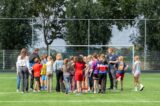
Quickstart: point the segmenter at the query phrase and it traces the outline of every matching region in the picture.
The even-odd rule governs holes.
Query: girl
[[[67,95],[70,89],[70,72],[69,68],[68,59],[66,59],[68,58],[64,59],[64,63],[62,69],[63,73],[63,77],[65,84],[66,91],[65,91]]]
[[[83,58],[84,64],[85,62],[86,68],[85,67],[83,75],[82,88],[85,93],[86,92],[88,91],[88,67],[87,60],[87,56],[84,56]]]
[[[37,58],[36,57],[34,61],[35,63],[32,67],[34,71],[34,73],[35,83],[34,92],[40,92],[40,74],[42,66],[40,63],[40,60]]]
[[[118,59],[118,63],[115,64],[115,69],[117,70],[116,73],[116,78],[117,84],[118,86],[118,81],[120,81],[121,85],[121,91],[123,91],[123,80],[125,72],[125,70],[129,69],[128,68],[128,64],[127,66],[124,61],[124,57],[123,56],[119,56]]]
[[[98,87],[98,71],[97,66],[98,62],[98,58],[97,54],[94,53],[93,56],[92,71],[93,69],[93,77],[94,89],[94,93],[97,93]]]
[[[62,92],[63,91],[64,91],[63,79],[63,75],[62,68],[63,64],[62,55],[61,54],[57,54],[56,57],[56,61],[55,61],[53,66],[54,70],[56,73],[56,92],[60,92],[60,88]]]
[[[135,91],[138,91],[138,86],[139,88],[139,89],[141,92],[144,88],[144,86],[140,83],[139,79],[141,74],[141,63],[139,59],[139,56],[135,56],[134,58],[134,62],[132,72],[134,77],[134,81]]]
[[[83,75],[83,71],[85,67],[85,63],[83,62],[83,58],[80,56],[78,56],[77,60],[74,65],[75,67],[75,77],[77,88],[77,94],[80,94],[82,91],[82,85]]]
[[[88,91],[89,92],[93,90],[93,77],[92,64],[93,63],[92,59],[92,55],[88,55],[87,59],[88,63],[87,61],[88,66],[87,64],[88,68],[87,71],[88,69],[88,81],[89,85],[87,86],[89,86]]]
[[[47,77],[47,90],[48,92],[52,92],[52,86],[53,72],[53,61],[51,56],[48,56],[47,59],[46,67],[47,71],[46,73]]]
[[[106,61],[105,56],[106,55],[102,54],[100,56],[99,63],[97,65],[98,69],[99,81],[98,80],[99,86],[99,93],[105,93],[106,89],[106,85],[107,73],[108,65]]]
[[[41,89],[44,90],[46,89],[46,65],[47,59],[47,55],[42,55],[41,64],[42,64],[41,75]]]

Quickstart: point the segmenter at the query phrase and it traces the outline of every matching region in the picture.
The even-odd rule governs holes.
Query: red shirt
[[[35,63],[33,66],[34,73],[34,77],[40,77],[40,73],[41,71],[42,65],[38,63]]]
[[[75,65],[75,74],[82,74],[83,72],[84,67],[85,69],[85,63],[83,62],[76,62]]]

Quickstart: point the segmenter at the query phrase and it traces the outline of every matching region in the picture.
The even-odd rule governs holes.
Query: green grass
[[[107,90],[106,94],[83,94],[78,96],[75,94],[71,94],[67,95],[62,93],[56,93],[54,90],[53,93],[42,92],[38,93],[34,93],[32,92],[23,94],[19,93],[16,93],[16,74],[14,73],[0,73],[0,106],[50,106],[76,106],[126,106],[159,106],[160,104],[160,78],[160,74],[143,74],[141,78],[142,83],[146,86],[145,87],[144,91],[140,92],[134,92],[133,89],[133,79],[131,74],[127,74],[125,75],[124,84],[124,91],[117,90],[115,91],[109,91]],[[55,76],[54,78],[54,83],[55,81]],[[108,82],[107,87],[109,84]],[[55,82],[54,85],[55,87]]]

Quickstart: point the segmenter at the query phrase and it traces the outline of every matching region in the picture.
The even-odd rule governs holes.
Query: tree
[[[148,49],[150,51],[160,51],[160,41],[159,43],[160,35],[160,20],[147,20],[146,23],[146,32],[147,30],[146,34],[147,34],[146,38],[146,42],[147,48],[145,49]],[[140,15],[141,13],[141,17],[145,17],[142,19],[159,19],[160,17],[160,7],[159,9],[160,1],[158,0],[144,0],[144,1],[142,0],[140,4],[139,13]],[[133,42],[137,45],[138,45],[140,50],[143,50],[144,49],[145,33],[145,24],[144,20],[142,21],[143,20],[139,21],[138,26],[139,31],[140,35],[139,35],[135,37],[134,36]]]
[[[10,49],[8,50],[19,49],[25,47],[26,47],[31,44],[32,33],[32,29],[30,25],[31,24],[30,20],[16,19],[8,19],[2,20],[1,18],[0,23],[0,40],[2,48],[3,49]],[[27,18],[31,16],[28,12],[30,7],[30,6],[27,1],[29,0],[2,0],[0,4],[0,17],[5,18]]]
[[[65,17],[65,13],[64,9],[65,5],[65,0],[33,0],[32,5],[32,13],[35,18],[38,18],[34,21],[36,21],[36,23],[35,27],[41,30],[43,34],[44,38],[44,41],[47,47],[47,52],[49,48],[49,46],[53,41],[56,37],[57,34],[61,34],[61,31],[63,27],[64,26],[63,21],[59,20],[56,19],[60,18],[64,18]]]
[[[72,18],[95,19],[133,19],[139,16],[138,12],[137,1],[138,0],[98,0],[95,2],[92,0],[78,0],[80,1],[73,0],[69,0],[68,2],[67,11],[66,9],[67,18]],[[111,20],[106,21],[102,20],[92,20],[90,26],[91,24],[90,37],[90,44],[102,44],[104,45],[109,43],[111,36],[112,38],[111,30],[112,32],[112,27],[113,25],[117,25],[120,30],[124,27],[130,25],[134,25],[135,23],[136,22],[131,20],[125,21],[119,21],[115,20],[111,21]],[[68,27],[67,25],[68,30],[68,34],[67,37],[70,43],[73,44],[87,44],[87,34],[88,22],[86,21],[71,21],[73,22],[68,22]]]

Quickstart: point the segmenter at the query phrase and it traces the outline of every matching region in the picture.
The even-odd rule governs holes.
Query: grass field
[[[143,84],[145,85],[145,87],[144,91],[140,92],[141,91],[137,92],[133,91],[133,85],[132,76],[131,74],[127,74],[125,75],[124,84],[124,91],[117,90],[115,91],[109,91],[107,90],[106,94],[84,94],[80,95],[72,94],[67,95],[62,93],[56,93],[55,91],[52,93],[42,92],[38,93],[34,93],[32,92],[23,94],[21,93],[17,93],[16,90],[16,74],[14,73],[0,73],[0,106],[50,106],[76,106],[126,106],[159,106],[160,104],[160,74],[143,74],[141,79]],[[107,87],[109,84],[108,82]],[[55,76],[54,79],[55,81]]]

